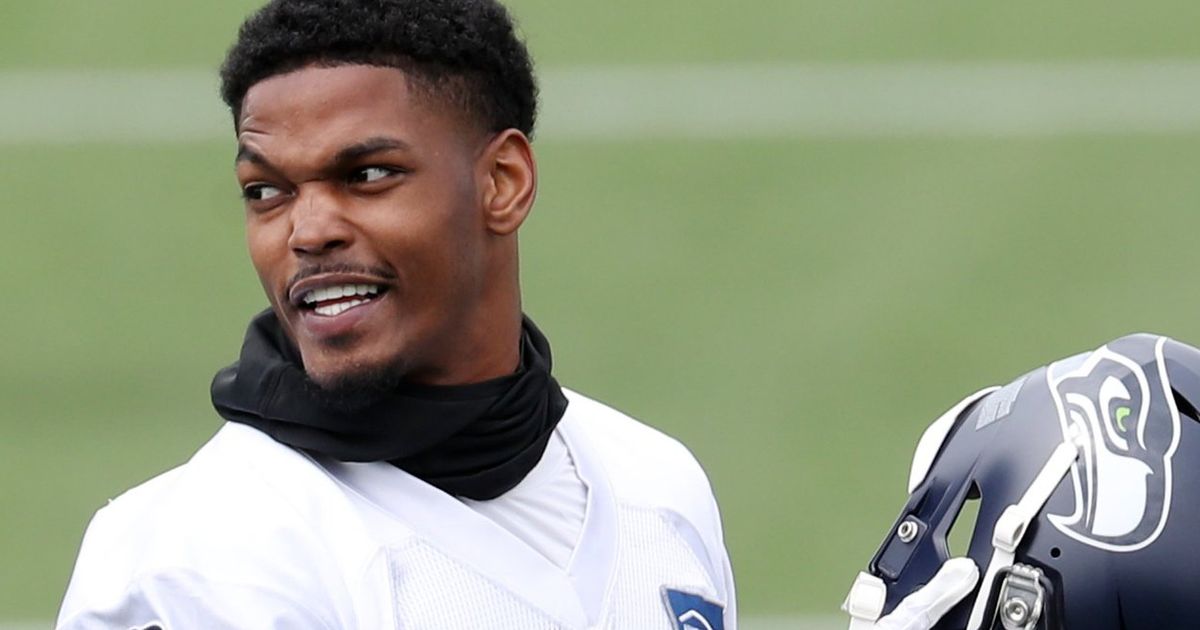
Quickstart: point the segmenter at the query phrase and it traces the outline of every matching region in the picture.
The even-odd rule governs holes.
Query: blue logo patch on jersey
[[[700,596],[664,587],[664,599],[669,612],[674,620],[676,630],[724,630],[723,617],[723,606],[707,600]]]

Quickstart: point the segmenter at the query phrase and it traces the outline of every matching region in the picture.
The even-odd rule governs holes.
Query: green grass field
[[[979,136],[946,134],[691,138],[538,139],[542,194],[522,242],[526,308],[552,339],[559,379],[682,438],[706,465],[722,505],[742,610],[746,615],[831,614],[902,504],[910,450],[927,422],[970,391],[1128,332],[1147,329],[1200,343],[1197,230],[1200,193],[1200,129],[1148,134],[1116,127],[1093,133]],[[6,236],[0,430],[0,620],[52,618],[89,515],[118,492],[184,460],[219,425],[206,396],[212,372],[235,358],[245,323],[265,303],[244,253],[230,142],[219,137],[189,142],[0,142],[0,231]],[[742,8],[710,0],[584,4],[547,0],[512,2],[541,66],[566,73],[573,67],[748,63],[1085,62],[1200,58],[1191,3],[1162,1],[1078,9],[1078,3],[1025,1],[983,6],[943,0],[918,3],[820,3],[779,0]],[[193,70],[216,67],[241,18],[257,2],[225,0],[200,3],[58,0],[0,9],[0,73],[69,70]]]

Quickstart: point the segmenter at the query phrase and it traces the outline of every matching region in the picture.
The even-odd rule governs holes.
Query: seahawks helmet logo
[[[1154,362],[1141,363],[1103,346],[1096,351],[1051,365],[1046,374],[1065,439],[1077,436],[1081,452],[1071,471],[1075,497],[1075,511],[1069,515],[1048,515],[1050,522],[1063,533],[1090,546],[1117,552],[1137,551],[1155,541],[1167,521],[1171,503],[1172,457],[1179,442],[1180,418],[1166,371],[1163,350],[1166,338],[1156,339]]]

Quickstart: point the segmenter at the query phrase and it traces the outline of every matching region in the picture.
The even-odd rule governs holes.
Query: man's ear
[[[537,167],[529,139],[520,130],[508,129],[498,134],[485,148],[480,157],[480,166],[483,183],[481,190],[484,220],[490,232],[499,235],[507,235],[515,232],[521,226],[531,209],[537,192]]]

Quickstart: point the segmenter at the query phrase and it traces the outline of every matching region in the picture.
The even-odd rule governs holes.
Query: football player
[[[61,630],[158,627],[164,629],[726,628],[737,627],[734,585],[716,503],[705,474],[685,446],[616,410],[560,386],[551,373],[551,343],[520,307],[517,235],[535,201],[538,174],[532,146],[537,92],[531,61],[505,8],[491,0],[274,0],[246,20],[221,69],[222,95],[232,111],[236,176],[244,201],[248,252],[271,307],[251,319],[238,360],[212,380],[212,404],[227,423],[185,464],[125,493],[98,512],[88,528],[57,623]]]

